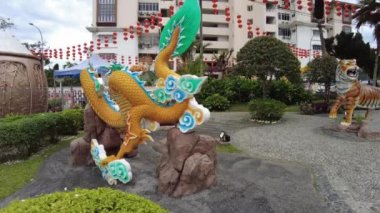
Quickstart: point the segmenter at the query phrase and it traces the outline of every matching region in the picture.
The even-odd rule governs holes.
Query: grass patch
[[[232,104],[230,108],[227,110],[230,112],[249,112],[249,108],[248,103],[234,103],[236,104]],[[297,105],[291,105],[286,107],[285,112],[299,112],[299,106]]]
[[[299,107],[300,108],[298,105],[289,105],[291,106],[287,106],[285,110],[285,112],[299,112],[300,111]]]
[[[230,112],[249,112],[249,110],[248,103],[235,103],[237,104],[232,104],[230,108],[227,110]]]
[[[71,136],[70,138],[62,140],[58,143],[47,147],[42,150],[24,161],[18,161],[5,163],[0,165],[0,181],[1,185],[0,190],[0,200],[2,200],[8,196],[15,192],[31,181],[42,164],[44,160],[54,153],[68,146],[73,139]],[[77,137],[79,137],[84,133],[80,133]]]
[[[218,144],[216,148],[217,152],[224,153],[242,153],[242,151],[233,145],[231,144]]]

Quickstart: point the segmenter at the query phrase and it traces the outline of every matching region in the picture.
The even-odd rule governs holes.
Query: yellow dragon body
[[[119,65],[110,66],[112,71],[107,75],[106,83],[97,75],[96,71],[90,69],[82,71],[80,77],[81,83],[85,94],[91,106],[100,118],[112,127],[125,129],[125,138],[116,156],[110,156],[106,157],[98,150],[94,149],[92,152],[94,159],[98,164],[102,171],[103,177],[109,173],[112,177],[120,168],[112,164],[137,148],[139,144],[152,139],[149,135],[150,131],[157,129],[159,124],[169,125],[167,124],[176,125],[183,132],[187,132],[206,121],[210,115],[209,111],[201,105],[198,104],[193,96],[199,91],[206,78],[189,75],[179,75],[173,71],[168,66],[169,57],[180,55],[187,50],[195,37],[200,25],[200,10],[198,0],[187,0],[180,10],[171,19],[162,31],[160,42],[160,52],[156,58],[155,63],[155,73],[158,78],[155,89],[151,91],[144,87],[143,82],[139,80],[138,73],[129,70]],[[129,181],[130,177],[121,178],[115,177],[125,183]],[[146,130],[141,126],[144,121],[149,124]],[[130,169],[130,167],[124,163],[124,168]]]

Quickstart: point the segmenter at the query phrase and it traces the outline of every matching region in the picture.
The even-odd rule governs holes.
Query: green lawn
[[[217,148],[217,152],[224,153],[242,153],[242,151],[233,145],[231,144],[218,144],[216,148]]]
[[[227,110],[230,112],[247,112],[249,111],[248,104],[249,103],[238,103],[236,104],[232,104],[230,108]]]
[[[248,103],[238,103],[236,104],[232,104],[229,110],[227,111],[232,112],[249,112]],[[284,110],[287,112],[299,112],[299,106],[297,105],[289,105],[291,106],[286,106],[288,107]]]
[[[298,108],[301,108],[297,105],[289,105],[291,106],[287,106],[287,109],[286,107],[285,112],[298,112],[301,110]]]
[[[44,160],[54,153],[69,145],[69,144],[73,139],[73,137],[69,137],[71,138],[65,139],[54,145],[49,146],[44,149],[38,153],[32,156],[28,159],[23,161],[7,162],[9,163],[0,164],[0,181],[1,185],[0,190],[0,200],[1,200],[10,195],[31,181],[34,177],[39,168],[42,164]],[[75,137],[79,137],[81,135]]]

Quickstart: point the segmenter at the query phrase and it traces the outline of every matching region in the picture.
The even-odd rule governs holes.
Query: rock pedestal
[[[369,140],[370,141],[380,141],[380,132],[374,132],[370,131],[369,126],[369,124],[370,120],[364,120],[360,122],[355,122],[355,121],[349,126],[348,127],[340,125],[337,125],[325,127],[325,129],[326,129],[338,132],[345,132],[357,134],[358,137]]]
[[[85,135],[81,138],[76,139],[70,143],[71,157],[72,165],[83,166],[93,165],[93,161],[90,153],[90,149],[91,139],[98,139],[99,144],[103,144],[108,156],[109,155],[116,154],[119,149],[122,142],[122,138],[119,132],[115,129],[110,127],[100,119],[92,109],[91,107],[86,107],[84,114],[84,127]]]
[[[179,197],[196,193],[209,188],[216,184],[216,169],[217,165],[216,154],[216,148],[217,142],[214,138],[206,136],[201,136],[194,133],[182,134],[176,127],[168,131],[166,143],[156,144],[154,149],[162,154],[159,166],[158,166],[157,170],[159,182],[159,190],[163,193],[173,197]]]

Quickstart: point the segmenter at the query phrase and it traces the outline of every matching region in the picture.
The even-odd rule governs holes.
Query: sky
[[[92,21],[92,0],[0,0],[0,16],[4,18],[9,18],[16,26],[12,29],[7,31],[21,41],[35,43],[41,40],[38,30],[28,23],[32,23],[40,28],[42,32],[44,40],[49,48],[64,48],[75,45],[82,44],[91,40],[91,34],[87,31],[86,27],[91,25]]]
[[[37,30],[28,24],[31,22],[40,28],[43,34],[44,39],[47,43],[47,46],[51,48],[64,48],[75,45],[82,44],[85,42],[89,43],[91,36],[90,32],[87,31],[86,27],[91,25],[92,19],[92,0],[0,0],[0,16],[4,18],[10,18],[15,24],[15,28],[8,31],[21,41],[34,43],[40,40],[40,35]],[[365,27],[360,30],[366,42],[370,42],[372,47],[376,47],[371,28]],[[350,2],[354,2],[357,0],[346,0]]]

